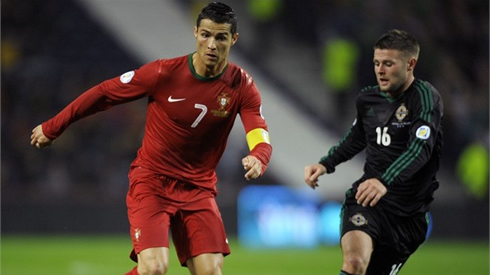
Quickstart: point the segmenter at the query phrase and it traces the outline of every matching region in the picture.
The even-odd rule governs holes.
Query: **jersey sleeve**
[[[322,157],[319,163],[323,165],[327,169],[327,173],[333,173],[337,165],[351,159],[360,152],[366,147],[366,139],[363,128],[362,117],[360,116],[359,107],[358,109],[356,118],[348,132],[342,137],[338,144],[329,149],[327,156]],[[356,105],[359,105],[359,98],[356,103]]]
[[[262,106],[260,94],[253,80],[250,76],[246,75],[246,80],[244,84],[242,102],[239,113],[245,131],[247,135],[247,141],[249,144],[250,150],[250,154],[258,159],[262,162],[262,174],[264,173],[270,160],[272,152],[272,147],[269,140],[268,127],[262,113]]]
[[[431,157],[436,145],[437,140],[441,138],[439,136],[443,112],[443,107],[442,100],[437,92],[432,90],[432,86],[425,82],[420,81],[415,84],[417,94],[414,98],[412,104],[415,108],[415,115],[409,131],[410,135],[406,149],[384,172],[379,179],[386,185],[393,185],[406,180],[410,178],[426,164]]]
[[[50,139],[54,139],[60,136],[66,129],[70,125],[80,119],[120,104],[138,99],[151,94],[156,82],[158,71],[158,65],[156,61],[143,66],[138,70],[126,72],[120,76],[107,80],[86,91],[68,105],[60,112],[55,116],[42,124],[44,135]]]

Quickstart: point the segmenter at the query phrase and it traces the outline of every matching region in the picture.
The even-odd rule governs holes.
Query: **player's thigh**
[[[410,217],[390,217],[390,225],[389,227],[391,234],[390,242],[379,245],[372,254],[371,261],[367,274],[372,275],[372,274],[381,275],[385,274],[394,275],[398,273],[409,258],[425,240],[428,227],[428,221],[424,212]]]
[[[341,240],[341,245],[344,262],[356,259],[363,262],[364,266],[368,264],[373,250],[373,242],[371,237],[365,232],[358,230],[347,231],[342,237]]]
[[[132,171],[131,184],[127,197],[128,215],[130,226],[130,232],[132,239],[134,251],[136,255],[142,250],[154,247],[169,247],[169,235],[170,217],[174,215],[177,206],[164,196],[166,191],[161,178],[137,170],[136,172]]]
[[[222,266],[223,268],[224,257],[222,253],[205,253],[191,258],[187,260],[187,266],[189,270],[192,275],[199,274],[212,274],[216,275],[221,274]]]
[[[206,198],[198,202],[188,209],[179,211],[171,220],[171,228],[173,241],[181,264],[184,266],[189,259],[205,253],[220,253],[228,256],[230,251],[222,219],[214,198]]]
[[[151,248],[148,248],[141,251],[138,255],[138,273],[143,274],[155,274],[155,272],[162,274],[166,273],[168,269],[169,265],[169,248],[165,247],[155,247]]]

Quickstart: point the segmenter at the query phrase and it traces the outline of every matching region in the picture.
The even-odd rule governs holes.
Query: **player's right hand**
[[[326,168],[323,165],[319,164],[312,164],[314,165],[309,165],[305,167],[304,172],[304,179],[307,185],[308,185],[313,189],[314,189],[319,186],[318,183],[318,179],[319,177],[327,172]]]
[[[38,125],[32,130],[31,141],[31,145],[36,147],[39,148],[43,148],[48,146],[52,144],[53,142],[54,141],[50,139],[45,136],[42,130],[42,125]]]

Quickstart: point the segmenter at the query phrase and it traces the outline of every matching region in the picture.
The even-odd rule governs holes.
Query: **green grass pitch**
[[[134,265],[128,257],[131,246],[129,236],[39,236],[3,235],[1,239],[1,275],[22,275],[27,274],[48,275],[92,275],[123,274],[131,269]],[[230,275],[275,275],[304,274],[308,275],[321,274],[338,274],[341,260],[340,250],[339,246],[323,246],[313,249],[252,250],[241,246],[235,241],[231,241],[232,254],[225,258],[223,273]],[[487,241],[475,242],[437,241],[430,240],[413,255],[399,274],[406,275],[434,275],[489,274],[489,247]],[[175,251],[171,247],[171,265],[168,274],[189,274],[185,268],[180,267],[175,255]]]

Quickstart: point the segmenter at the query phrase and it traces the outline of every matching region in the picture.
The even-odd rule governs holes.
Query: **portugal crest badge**
[[[141,241],[140,240],[141,234],[141,229],[137,228],[134,230],[134,235],[137,242]]]
[[[211,111],[214,116],[221,117],[226,117],[229,115],[229,111],[226,110],[226,108],[230,103],[231,99],[227,93],[226,92],[222,92],[218,97],[217,100],[218,106],[219,104],[219,109],[217,110],[211,110]]]

